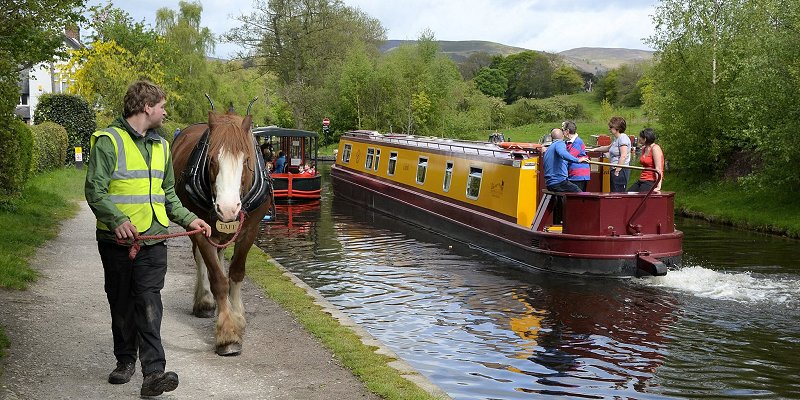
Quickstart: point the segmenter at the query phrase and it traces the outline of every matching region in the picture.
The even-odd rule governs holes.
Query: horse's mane
[[[209,157],[216,157],[223,147],[228,151],[234,154],[241,153],[245,154],[245,162],[248,167],[244,168],[242,179],[243,185],[243,190],[247,190],[253,181],[253,175],[255,168],[255,147],[252,136],[249,129],[245,130],[242,125],[245,123],[245,118],[234,114],[221,114],[209,112],[209,126],[210,130],[209,145]]]

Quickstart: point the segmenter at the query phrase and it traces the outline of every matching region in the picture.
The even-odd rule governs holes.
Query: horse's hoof
[[[240,343],[232,343],[224,345],[220,345],[216,347],[216,354],[222,356],[235,356],[240,354],[242,350],[242,347]]]
[[[203,309],[198,308],[194,309],[192,314],[197,317],[200,318],[214,318],[216,313],[214,308],[208,309]]]

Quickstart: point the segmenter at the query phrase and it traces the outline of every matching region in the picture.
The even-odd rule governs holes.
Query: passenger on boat
[[[273,147],[271,143],[265,143],[261,145],[261,149],[263,157],[265,161],[272,161],[274,156]]]
[[[272,162],[268,161],[266,162],[265,163],[265,168],[268,173],[272,173],[273,169],[273,165]]]
[[[570,120],[562,122],[562,131],[564,131],[566,147],[570,154],[577,158],[586,157],[586,146],[582,139],[578,136],[575,122]],[[587,184],[590,179],[590,167],[588,163],[569,163],[568,168],[568,180],[580,188],[582,191],[586,191]]]
[[[627,166],[630,162],[631,142],[629,137],[624,133],[626,129],[626,120],[622,117],[616,116],[611,118],[608,124],[609,132],[613,134],[614,138],[611,144],[606,146],[600,146],[589,150],[594,151],[608,152],[612,164],[616,164],[622,166]],[[611,192],[626,192],[630,173],[630,169],[619,167],[615,167],[611,175]]]
[[[309,163],[305,163],[304,167],[303,168],[302,173],[306,175],[313,175],[315,174],[315,170],[313,169]]]
[[[642,167],[656,169],[661,175],[661,179],[655,187],[654,191],[660,191],[663,182],[664,164],[664,155],[660,146],[655,143],[656,139],[656,134],[652,128],[646,128],[639,133],[640,140],[644,142],[642,153],[639,160]],[[642,171],[638,181],[631,186],[630,191],[637,192],[648,192],[654,186],[656,179],[656,174],[651,171]]]
[[[275,165],[275,169],[276,173],[283,173],[285,168],[286,161],[286,157],[283,151],[278,152],[278,157],[276,160]]]
[[[553,141],[544,154],[543,159],[545,178],[545,182],[548,190],[554,192],[581,192],[580,188],[568,180],[568,165],[570,162],[577,163],[584,163],[588,161],[588,157],[584,156],[578,158],[569,153],[563,140],[564,136],[562,129],[554,128],[550,134]]]

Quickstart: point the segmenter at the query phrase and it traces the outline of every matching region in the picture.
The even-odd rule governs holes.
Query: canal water
[[[685,267],[664,277],[624,280],[578,278],[518,269],[517,265],[485,254],[431,232],[333,197],[328,179],[329,166],[324,166],[324,198],[316,204],[279,206],[277,220],[265,224],[258,245],[329,300],[455,399],[617,398],[636,399],[686,398],[709,399],[800,398],[800,262],[797,255],[800,242],[737,230],[688,219],[676,221],[685,234]]]

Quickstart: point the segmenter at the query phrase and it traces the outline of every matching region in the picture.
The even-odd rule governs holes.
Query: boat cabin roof
[[[493,157],[508,158],[525,158],[533,153],[521,149],[517,150],[509,150],[489,141],[470,141],[457,139],[433,137],[426,137],[395,133],[390,133],[382,134],[376,131],[357,130],[345,133],[345,137],[356,139],[368,140],[390,144],[409,146],[445,151]]]
[[[252,131],[254,135],[264,137],[309,137],[318,138],[319,134],[315,132],[297,129],[282,128],[275,126],[267,126],[265,127],[258,127],[253,129]]]

